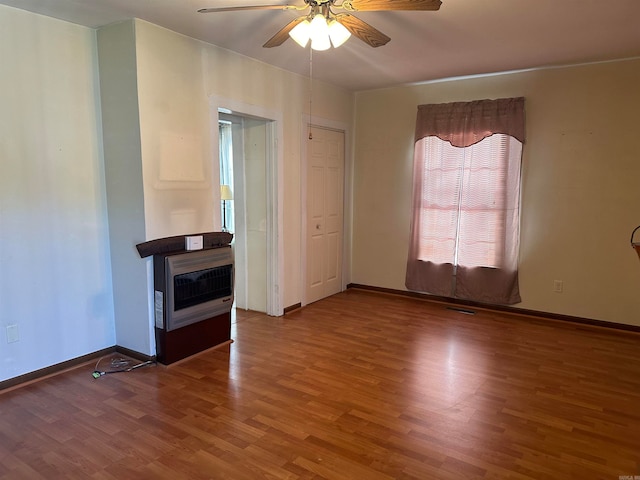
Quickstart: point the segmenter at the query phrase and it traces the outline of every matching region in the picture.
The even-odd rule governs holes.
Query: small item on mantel
[[[203,250],[203,235],[198,235],[196,236],[185,236],[185,250],[191,251],[194,250]]]

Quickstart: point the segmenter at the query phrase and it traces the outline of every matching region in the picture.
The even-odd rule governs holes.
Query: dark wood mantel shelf
[[[233,238],[233,234],[226,232],[206,232],[187,235],[182,235],[158,239],[145,242],[136,245],[140,257],[143,258],[153,255],[181,251],[185,250],[185,237],[203,235],[203,249],[223,247],[230,244]]]

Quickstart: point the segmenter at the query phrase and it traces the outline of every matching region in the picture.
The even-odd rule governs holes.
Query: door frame
[[[300,232],[301,260],[300,264],[301,272],[301,306],[308,305],[308,300],[306,296],[307,268],[307,175],[309,156],[308,148],[309,142],[309,131],[310,127],[339,131],[344,134],[344,162],[343,209],[343,225],[341,287],[343,292],[350,282],[351,270],[351,253],[353,209],[352,189],[353,163],[350,128],[348,124],[306,114],[302,114],[300,144],[301,151],[300,172],[300,194],[301,216]]]
[[[218,116],[219,112],[229,113],[240,116],[253,117],[267,121],[266,127],[268,144],[266,161],[267,165],[266,177],[267,189],[267,276],[266,280],[267,298],[267,315],[274,316],[282,316],[284,312],[283,303],[283,289],[281,285],[284,278],[283,206],[283,168],[284,156],[281,148],[283,135],[283,112],[267,109],[259,106],[243,103],[232,99],[211,95],[209,99],[210,114],[212,159],[219,165],[219,147]],[[214,209],[214,218],[215,226],[221,226],[220,209]],[[214,170],[213,180],[215,185],[219,184],[219,168]],[[220,200],[219,189],[214,189],[214,199]]]

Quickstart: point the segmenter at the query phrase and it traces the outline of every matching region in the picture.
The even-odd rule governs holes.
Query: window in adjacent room
[[[225,192],[233,192],[233,141],[232,122],[224,120],[219,120],[219,148],[220,170],[220,185],[228,187]],[[221,217],[227,231],[231,232],[235,232],[235,221],[234,202],[230,200],[221,201]]]
[[[517,271],[519,240],[520,180],[522,145],[524,138],[524,98],[419,106],[414,159],[413,219],[406,280],[407,288],[432,294],[498,304],[512,304],[520,301]]]

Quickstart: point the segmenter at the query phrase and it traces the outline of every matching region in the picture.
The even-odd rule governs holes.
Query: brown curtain
[[[524,143],[525,139],[524,126],[524,97],[491,100],[483,100],[468,102],[459,102],[443,104],[431,104],[418,106],[415,137],[415,142],[429,136],[436,136],[441,139],[449,142],[455,147],[468,147],[495,133],[500,133],[511,136]]]
[[[524,142],[524,98],[501,99],[419,106],[416,124],[413,191],[413,211],[409,252],[407,264],[406,285],[408,289],[443,296],[494,304],[512,304],[520,302],[517,265],[519,246],[519,212],[521,149]],[[500,247],[499,261],[490,265],[480,265],[473,261],[466,264],[464,249],[473,250],[474,246],[469,247],[469,232],[486,229],[485,223],[468,221],[473,226],[464,231],[459,220],[447,222],[453,226],[444,226],[436,222],[426,222],[424,205],[429,202],[429,195],[438,195],[432,191],[435,183],[441,188],[443,182],[429,177],[447,168],[448,157],[443,157],[439,161],[442,168],[430,170],[427,165],[432,165],[426,157],[425,140],[429,137],[436,137],[456,147],[473,149],[475,144],[495,134],[503,134],[514,138],[501,185],[501,201],[499,237],[497,243]],[[424,252],[424,237],[440,236],[440,228],[444,239],[458,238],[458,251],[450,256],[457,259],[457,264],[452,260],[432,260]],[[464,199],[460,194],[459,207],[463,212],[457,214],[462,218],[465,208],[473,210],[484,201],[478,198]],[[483,169],[472,166],[460,174],[460,182],[483,181],[473,176]],[[455,228],[453,232],[445,231],[446,228]],[[440,204],[440,198],[434,202]]]

